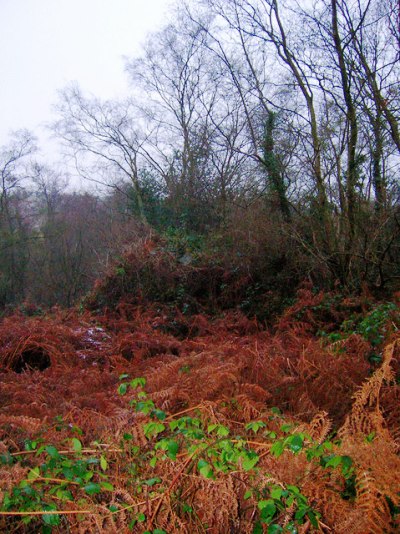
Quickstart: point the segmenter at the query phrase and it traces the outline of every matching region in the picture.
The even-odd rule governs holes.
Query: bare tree
[[[0,203],[0,300],[3,304],[17,300],[23,297],[24,289],[24,280],[29,251],[27,245],[29,237],[29,215],[25,204],[27,196],[26,186],[28,181],[29,173],[30,158],[36,150],[36,139],[28,130],[22,130],[14,133],[9,144],[0,148],[0,172],[1,178]]]
[[[146,97],[143,107],[153,131],[152,146],[147,145],[147,156],[166,184],[172,201],[177,211],[186,211],[193,220],[196,213],[204,220],[204,208],[211,207],[216,197],[223,203],[227,201],[227,190],[235,181],[235,168],[240,162],[230,143],[237,140],[240,128],[235,124],[231,112],[227,113],[226,98],[221,83],[222,77],[214,57],[209,51],[208,42],[209,36],[205,30],[181,15],[175,25],[170,25],[160,32],[149,37],[142,57],[129,61],[126,67],[134,87],[139,85]]]
[[[61,100],[57,110],[61,118],[52,125],[56,135],[65,141],[68,150],[73,154],[77,168],[81,174],[90,180],[114,188],[118,188],[118,183],[123,179],[128,179],[131,183],[135,192],[138,210],[138,215],[142,222],[146,220],[141,191],[139,161],[140,150],[144,141],[134,115],[138,113],[136,108],[130,101],[118,102],[107,101],[103,102],[96,98],[85,98],[77,86],[70,86],[61,93]]]

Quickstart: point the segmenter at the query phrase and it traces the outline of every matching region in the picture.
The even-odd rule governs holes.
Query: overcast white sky
[[[124,66],[123,55],[130,57],[138,53],[141,43],[148,32],[159,28],[165,20],[171,0],[0,0],[0,18],[1,22],[0,41],[0,146],[7,143],[10,130],[25,128],[33,130],[40,135],[42,142],[44,138],[40,125],[52,119],[52,105],[57,101],[57,90],[63,88],[69,81],[77,81],[83,90],[93,93],[100,97],[110,98],[125,94],[128,87]]]

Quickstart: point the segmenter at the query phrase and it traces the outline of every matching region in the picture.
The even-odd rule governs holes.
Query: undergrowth
[[[277,533],[330,532],[362,533],[395,532],[399,530],[400,447],[400,344],[398,330],[398,306],[394,301],[374,304],[361,298],[350,300],[303,289],[297,302],[284,313],[271,332],[236,311],[214,318],[175,311],[172,327],[170,306],[135,305],[122,301],[112,310],[99,314],[55,310],[52,315],[28,316],[21,314],[3,319],[0,325],[0,530],[6,532],[149,532],[153,534],[211,532]],[[380,356],[371,360],[371,350]]]
[[[133,303],[169,305],[174,313],[177,309],[187,316],[202,313],[217,315],[225,310],[238,309],[249,317],[255,317],[259,320],[270,324],[294,296],[296,277],[287,275],[287,280],[277,282],[277,275],[266,276],[264,267],[249,266],[245,257],[226,254],[204,246],[204,237],[187,235],[179,230],[171,230],[163,238],[159,237],[138,242],[130,247],[109,269],[103,278],[97,281],[92,292],[84,300],[82,305],[90,310],[113,309],[123,300],[128,300]]]

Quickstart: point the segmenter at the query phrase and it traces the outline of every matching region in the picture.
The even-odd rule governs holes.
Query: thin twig
[[[199,405],[192,407],[170,415],[171,416],[166,417],[165,421],[167,421],[175,418],[176,417],[202,407],[204,407],[204,405],[200,404]]]

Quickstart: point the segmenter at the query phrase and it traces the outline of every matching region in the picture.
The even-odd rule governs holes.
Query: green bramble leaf
[[[71,491],[62,488],[58,488],[55,493],[56,497],[61,500],[67,500],[71,501],[73,500],[73,496],[71,492]]]
[[[124,395],[125,395],[127,391],[128,385],[127,383],[123,383],[119,385],[117,390],[119,395],[123,396]]]
[[[179,449],[179,443],[173,440],[169,440],[168,443],[168,451],[167,455],[172,459],[175,460]]]
[[[277,510],[275,502],[271,499],[267,499],[269,500],[263,500],[258,502],[258,507],[260,511],[260,515],[261,521],[265,523],[269,523],[271,521],[275,514]]]
[[[161,482],[161,479],[157,477],[153,477],[155,478],[146,479],[148,480],[143,481],[143,485],[144,484],[150,487]]]
[[[251,431],[250,430],[256,434],[260,428],[265,428],[266,426],[266,424],[262,421],[252,421],[245,426],[245,428],[247,431]]]
[[[83,487],[84,491],[89,495],[97,494],[101,492],[101,486],[98,484],[93,482],[89,482],[88,484]]]
[[[272,489],[270,493],[271,498],[275,500],[280,500],[284,492],[284,491],[282,488],[278,487],[273,489]]]
[[[80,440],[76,438],[72,438],[72,446],[74,451],[77,452],[81,452],[82,450],[82,444]]]
[[[275,457],[279,457],[283,452],[285,447],[283,442],[282,441],[278,441],[274,443],[271,448],[271,454],[275,456]]]
[[[304,439],[302,435],[300,434],[296,434],[287,438],[287,442],[289,446],[289,448],[292,452],[297,453],[303,448],[303,443]]]
[[[141,377],[131,380],[130,385],[133,389],[135,389],[139,387],[144,387],[146,384],[146,379],[142,377]]]
[[[124,373],[120,375],[119,378],[120,381],[129,378],[129,374],[125,373]]]
[[[242,462],[242,466],[245,471],[248,471],[252,469],[257,464],[259,460],[259,456],[253,451],[247,451],[241,454]]]
[[[325,467],[332,467],[334,468],[340,465],[342,461],[342,457],[340,456],[333,456],[325,463]]]
[[[100,458],[100,466],[103,471],[106,471],[108,466],[108,464],[106,458],[102,455]]]
[[[159,409],[154,409],[152,412],[152,414],[160,420],[165,420],[166,418],[166,413],[163,411]]]
[[[207,429],[207,432],[210,433],[214,431],[216,431],[216,434],[220,437],[227,437],[229,434],[229,429],[223,425],[217,424],[210,424]]]
[[[150,422],[144,425],[143,424],[143,428],[145,436],[149,439],[156,436],[165,430],[166,426],[161,423],[154,422]]]
[[[214,474],[212,469],[209,463],[203,459],[200,459],[197,464],[197,468],[201,475],[205,477],[206,478],[213,478]]]
[[[48,453],[51,458],[56,459],[60,458],[60,456],[58,451],[53,445],[49,445],[45,447],[46,452]]]
[[[45,525],[54,526],[58,526],[60,523],[61,519],[59,514],[44,514],[42,517],[43,521]]]
[[[309,519],[311,524],[314,528],[319,529],[320,527],[318,520],[318,518],[319,514],[317,514],[312,510],[308,510],[307,512],[307,516]]]
[[[39,467],[35,467],[30,470],[27,478],[30,480],[33,480],[40,477],[40,471]]]

